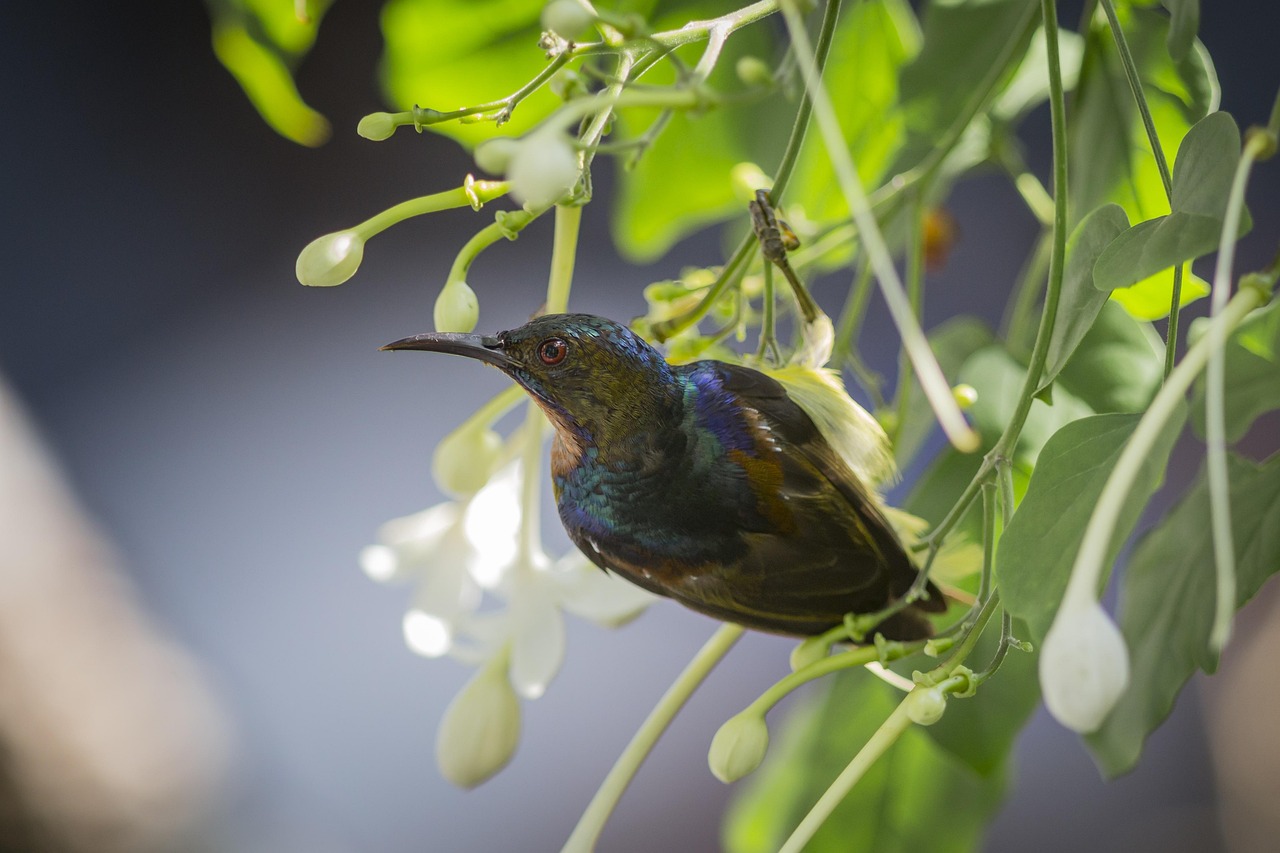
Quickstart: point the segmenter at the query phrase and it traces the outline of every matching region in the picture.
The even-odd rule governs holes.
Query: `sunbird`
[[[550,468],[559,515],[571,540],[596,565],[646,589],[718,619],[769,632],[804,636],[822,633],[843,623],[846,614],[877,613],[905,595],[919,573],[867,488],[780,382],[755,369],[709,359],[676,366],[624,324],[588,314],[549,314],[493,336],[432,332],[397,340],[381,349],[433,351],[465,356],[498,368],[518,383],[540,406],[554,428]],[[920,639],[933,633],[925,614],[946,611],[946,601],[931,582],[924,596],[883,620],[873,630],[892,640]]]

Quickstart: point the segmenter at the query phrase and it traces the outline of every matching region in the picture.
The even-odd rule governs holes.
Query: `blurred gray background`
[[[438,502],[427,468],[435,441],[505,383],[497,373],[449,359],[387,356],[377,345],[430,327],[434,297],[457,248],[481,221],[467,210],[417,219],[375,238],[357,277],[340,289],[306,290],[293,280],[294,257],[306,242],[407,198],[456,185],[470,161],[453,143],[407,132],[376,145],[354,135],[358,117],[383,106],[375,79],[380,40],[376,1],[341,0],[330,13],[299,79],[304,96],[335,123],[334,140],[316,151],[295,146],[270,132],[211,53],[205,8],[198,2],[5,3],[0,33],[0,235],[0,365],[65,469],[82,503],[114,543],[137,594],[161,630],[196,657],[229,723],[234,751],[204,844],[212,851],[556,850],[626,740],[677,672],[715,627],[709,620],[663,602],[624,631],[608,632],[571,620],[567,661],[545,698],[526,704],[524,738],[512,766],[478,791],[459,792],[440,779],[433,758],[435,725],[470,670],[413,656],[402,643],[400,623],[408,591],[373,584],[354,559],[382,521]],[[987,839],[988,850],[1220,850],[1217,791],[1197,687],[1191,687],[1133,775],[1105,785],[1075,737],[1039,714],[1021,739],[1013,793]],[[603,838],[605,851],[713,850],[729,790],[709,775],[703,756],[715,728],[785,670],[790,640],[750,635],[700,692],[640,773]],[[950,205],[962,235],[945,270],[930,279],[929,323],[963,310],[996,319],[1036,229],[1005,181],[992,176],[964,183]],[[1279,79],[1271,6],[1260,1],[1207,7],[1202,36],[1219,65],[1226,110],[1243,126],[1264,122]],[[588,208],[573,307],[626,319],[642,311],[641,285],[719,257],[715,234],[692,239],[648,270],[622,264],[610,246],[603,198]],[[541,301],[550,242],[550,220],[485,253],[470,278],[480,297],[483,330],[517,326]],[[1280,233],[1280,167],[1260,165],[1250,196],[1256,226],[1241,250],[1240,270],[1262,265]],[[862,346],[873,366],[891,374],[897,343],[877,303]],[[1047,161],[1047,115],[1033,115],[1030,157],[1043,175]],[[1184,482],[1197,461],[1189,444],[1174,481]],[[818,292],[834,308],[846,284],[841,279]]]

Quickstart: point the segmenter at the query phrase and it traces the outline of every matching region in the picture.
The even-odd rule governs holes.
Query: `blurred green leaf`
[[[1053,382],[1093,325],[1108,296],[1094,286],[1093,268],[1098,257],[1111,241],[1128,228],[1128,221],[1122,208],[1114,204],[1107,204],[1093,211],[1080,222],[1067,240],[1063,281],[1057,316],[1049,342],[1045,367],[1038,390],[1043,390]]]
[[[1086,37],[1087,46],[1076,97],[1069,165],[1073,218],[1077,220],[1107,201],[1122,205],[1131,222],[1139,223],[1170,212],[1170,206],[1113,39],[1105,22],[1095,22]],[[1209,54],[1197,40],[1185,58],[1175,62],[1166,49],[1170,21],[1160,13],[1121,5],[1119,12],[1166,159],[1171,163],[1183,137],[1193,124],[1217,108],[1220,91]],[[1156,319],[1167,315],[1171,301],[1173,274],[1171,268],[1114,293],[1111,297],[1140,319]],[[1209,292],[1202,282],[1186,277],[1182,295],[1183,305]]]
[[[1162,0],[1163,5],[1171,13],[1171,22],[1167,42],[1168,50],[1172,59],[1179,61],[1185,58],[1193,47],[1199,26],[1200,8],[1199,0]]]
[[[1203,473],[1196,486],[1138,545],[1128,566],[1121,593],[1119,622],[1131,653],[1130,685],[1100,729],[1085,739],[1101,769],[1112,778],[1135,766],[1147,736],[1167,717],[1180,690],[1197,668],[1211,673],[1217,669],[1218,657],[1209,647],[1209,636],[1214,618],[1216,587],[1208,489]],[[1228,457],[1233,537],[1236,551],[1237,609],[1244,606],[1270,576],[1280,570],[1280,454],[1260,466],[1234,455]]]
[[[1227,440],[1233,442],[1242,438],[1260,415],[1280,407],[1280,302],[1273,302],[1262,309],[1253,313],[1230,337],[1225,349],[1225,419]],[[1202,377],[1196,388],[1193,406],[1193,423],[1198,434],[1204,435],[1204,383]]]
[[[1098,413],[1143,411],[1157,391],[1163,376],[1163,343],[1148,323],[1136,320],[1117,304],[1111,302],[1103,305],[1100,313],[1057,377],[1058,384],[1077,396]]]
[[[973,353],[992,344],[995,338],[982,320],[968,316],[959,316],[946,321],[928,334],[929,343],[949,384],[954,385],[958,380],[960,368]],[[907,413],[897,435],[894,451],[897,464],[901,469],[908,465],[935,427],[935,416],[913,372],[908,393]]]
[[[905,116],[898,106],[900,69],[920,52],[921,33],[915,16],[906,0],[867,0],[847,5],[835,34],[824,76],[837,111],[843,135],[865,186],[879,185],[905,140]],[[808,219],[823,222],[848,219],[848,208],[836,180],[825,148],[815,134],[803,148],[786,195],[788,207],[799,208]]]
[[[1043,27],[1035,31],[1025,55],[1011,80],[997,99],[992,111],[995,116],[1005,122],[1015,122],[1036,106],[1047,101],[1049,94],[1047,44]],[[1071,91],[1077,85],[1079,68],[1084,48],[1084,40],[1080,35],[1067,30],[1059,30],[1059,60],[1064,90]]]
[[[1003,771],[980,776],[933,743],[925,732],[913,726],[865,775],[805,848],[808,853],[871,853],[967,853],[977,845],[988,820],[995,814],[1007,787]],[[761,769],[754,774],[728,810],[723,831],[724,847],[732,853],[773,853],[904,696],[862,670],[829,677],[825,691],[809,697],[791,713]],[[984,694],[971,699],[951,700],[948,716],[962,703],[983,703]]]
[[[963,113],[970,100],[978,94],[983,80],[1011,47],[1014,61],[1011,68],[1017,68],[1031,40],[1038,6],[1023,0],[984,0],[980,2],[935,1],[928,4],[923,16],[924,43],[920,53],[901,74],[901,100],[906,116],[909,141],[904,167],[913,165],[932,149]]]
[[[1174,167],[1172,186],[1172,213],[1140,223],[1121,234],[1102,252],[1093,271],[1094,284],[1100,290],[1109,291],[1126,287],[1176,265],[1195,259],[1217,250],[1236,162],[1240,155],[1240,135],[1233,119],[1226,112],[1211,113],[1192,127],[1183,140]],[[1251,223],[1246,210],[1241,220],[1239,236],[1248,232]]]
[[[762,100],[710,108],[702,113],[677,112],[631,170],[619,170],[620,180],[612,224],[615,241],[623,254],[635,261],[650,261],[662,255],[676,242],[697,229],[745,211],[746,205],[735,194],[730,174],[734,166],[744,161],[766,164],[766,169],[780,157],[796,106],[776,97]],[[771,57],[775,49],[767,29],[756,25],[735,33],[726,44],[721,57],[708,82],[715,90],[728,92],[743,88],[735,74],[736,61],[743,56]],[[621,140],[641,135],[659,116],[660,110],[635,108],[620,111],[612,139]],[[713,17],[717,12],[713,4],[704,3],[695,8],[682,7],[679,18],[661,19],[654,24],[660,29],[680,26],[692,17]],[[662,63],[643,77],[644,84],[661,85],[676,81],[671,63]],[[706,44],[694,43],[675,52],[689,65],[695,64]],[[628,155],[623,154],[618,162],[625,167]]]
[[[320,145],[329,138],[330,127],[326,119],[303,101],[292,77],[293,70],[312,47],[320,20],[333,0],[308,0],[308,20],[299,20],[294,3],[281,0],[206,0],[212,20],[212,42],[214,52],[219,61],[235,78],[259,114],[278,133],[294,142],[310,146]]]
[[[381,74],[388,97],[397,108],[405,111],[417,105],[443,112],[506,98],[538,74],[548,64],[545,52],[538,47],[543,0],[388,0],[382,11],[382,29],[385,45]],[[494,136],[519,136],[535,126],[561,102],[545,85],[521,102],[514,111],[510,121],[497,129],[492,121],[465,123],[454,121],[429,126],[430,130],[470,146]]]
[[[995,568],[1003,603],[1015,617],[1025,620],[1034,643],[1042,642],[1065,590],[1086,527],[1105,484],[1139,420],[1139,415],[1107,414],[1080,420],[1063,427],[1044,447],[1025,496],[999,543]],[[1147,502],[1163,478],[1167,459],[1185,418],[1185,408],[1170,421],[1145,461],[1116,525],[1108,553],[1108,565],[1133,530]]]
[[[1025,378],[1026,368],[999,346],[991,346],[979,351],[969,358],[960,371],[960,380],[977,389],[977,400],[967,413],[987,442],[994,442],[1009,423],[1016,408]],[[1064,425],[1093,414],[1091,408],[1068,391],[1054,392],[1052,406],[1039,399],[1033,402],[1020,436],[1015,453],[1017,459],[1033,468],[1046,442]]]

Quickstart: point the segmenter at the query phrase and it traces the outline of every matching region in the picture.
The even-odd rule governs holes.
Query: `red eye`
[[[550,338],[540,343],[538,347],[538,356],[545,365],[553,366],[562,362],[566,356],[568,348],[566,342],[559,338]]]

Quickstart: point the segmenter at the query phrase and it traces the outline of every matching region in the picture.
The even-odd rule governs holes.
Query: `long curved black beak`
[[[469,357],[502,368],[510,367],[513,363],[503,350],[502,342],[499,337],[457,333],[423,333],[398,340],[380,347],[380,350],[414,350],[449,353]]]

